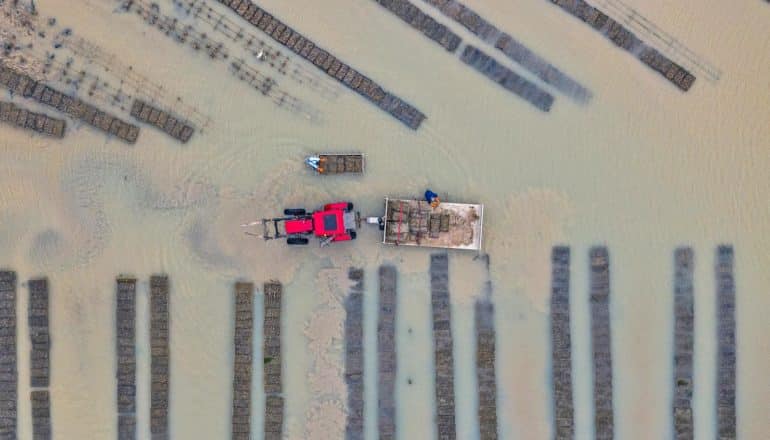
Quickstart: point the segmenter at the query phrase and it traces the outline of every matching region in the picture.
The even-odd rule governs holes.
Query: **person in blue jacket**
[[[425,192],[425,198],[427,202],[432,206],[430,207],[436,208],[440,203],[440,198],[439,200],[438,194],[435,193],[429,189],[428,188]]]

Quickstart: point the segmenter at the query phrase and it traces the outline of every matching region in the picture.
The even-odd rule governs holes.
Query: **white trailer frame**
[[[477,224],[472,227],[473,231],[473,243],[470,245],[443,245],[409,242],[396,243],[387,240],[388,214],[389,204],[391,200],[396,201],[400,200],[427,204],[427,202],[412,198],[393,198],[385,197],[385,212],[383,216],[382,239],[383,244],[394,246],[406,246],[426,248],[434,248],[464,250],[481,251],[483,240],[483,214],[484,208],[483,204],[469,204],[463,203],[441,202],[440,207],[447,209],[454,209],[458,211],[473,209],[477,212],[478,218],[475,222]],[[425,241],[429,242],[432,239],[426,238]]]

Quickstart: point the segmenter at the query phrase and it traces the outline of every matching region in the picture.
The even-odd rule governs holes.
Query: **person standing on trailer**
[[[432,208],[437,208],[440,203],[440,199],[437,194],[432,191],[428,188],[425,192],[425,198]]]

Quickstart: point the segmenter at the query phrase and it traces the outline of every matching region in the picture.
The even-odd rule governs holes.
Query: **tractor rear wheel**
[[[287,244],[290,245],[306,245],[310,242],[307,238],[301,237],[289,237],[291,238],[287,238]]]
[[[302,216],[306,215],[306,210],[304,209],[298,208],[290,209],[292,208],[288,209],[284,209],[284,215],[289,216]]]
[[[351,231],[353,230],[349,231],[349,234],[351,238],[351,240],[355,240],[357,236],[357,235],[356,231]]]
[[[350,212],[352,212],[354,207],[354,204],[352,202],[348,202],[347,206],[347,210]]]

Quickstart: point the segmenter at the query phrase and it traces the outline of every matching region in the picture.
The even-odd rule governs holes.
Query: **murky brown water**
[[[719,82],[700,81],[685,95],[597,34],[546,1],[469,1],[465,2],[585,84],[594,96],[585,107],[559,96],[550,114],[540,113],[470,69],[370,1],[264,1],[260,4],[428,114],[424,127],[414,133],[355,95],[323,78],[320,83],[330,94],[279,76],[279,86],[319,113],[316,121],[280,108],[229,73],[227,66],[168,39],[133,16],[111,14],[116,2],[39,0],[38,9],[101,47],[211,118],[211,124],[184,147],[146,126],[135,147],[108,140],[90,128],[75,128],[62,143],[0,127],[0,265],[16,269],[21,280],[45,274],[51,283],[53,429],[56,438],[114,438],[114,279],[120,272],[138,276],[138,424],[142,439],[148,436],[149,375],[147,285],[150,273],[165,272],[171,276],[171,426],[174,439],[227,438],[231,403],[232,283],[236,278],[284,281],[286,294],[284,333],[288,438],[340,438],[345,391],[341,376],[344,273],[350,264],[366,267],[365,305],[367,433],[375,439],[376,266],[391,261],[400,269],[398,415],[400,439],[432,438],[433,373],[426,250],[381,248],[377,230],[363,230],[356,243],[326,248],[292,249],[244,236],[239,224],[294,206],[314,206],[336,199],[353,200],[365,215],[379,215],[383,195],[421,194],[427,185],[448,199],[485,203],[485,250],[490,254],[497,326],[500,433],[503,439],[544,439],[550,436],[549,330],[546,311],[550,280],[549,252],[556,242],[573,246],[573,353],[577,438],[592,437],[587,248],[594,243],[607,243],[611,255],[615,409],[619,439],[670,438],[672,264],[674,247],[687,243],[696,250],[696,321],[695,416],[697,437],[713,437],[715,355],[714,247],[721,242],[733,243],[736,250],[739,438],[760,439],[770,428],[764,409],[770,404],[770,348],[766,340],[770,302],[770,124],[770,58],[769,9],[763,2],[725,3],[627,1],[724,70]],[[476,438],[472,299],[482,292],[486,270],[468,254],[451,254],[458,438]],[[319,179],[302,167],[303,155],[322,150],[355,150],[367,153],[367,175],[362,178]],[[29,438],[28,363],[26,321],[19,319],[20,437]],[[264,402],[259,371],[254,372],[254,428],[259,433]],[[21,288],[19,311],[26,309],[26,288]],[[171,1],[160,1],[163,11],[172,12]],[[254,341],[262,340],[259,319]]]

